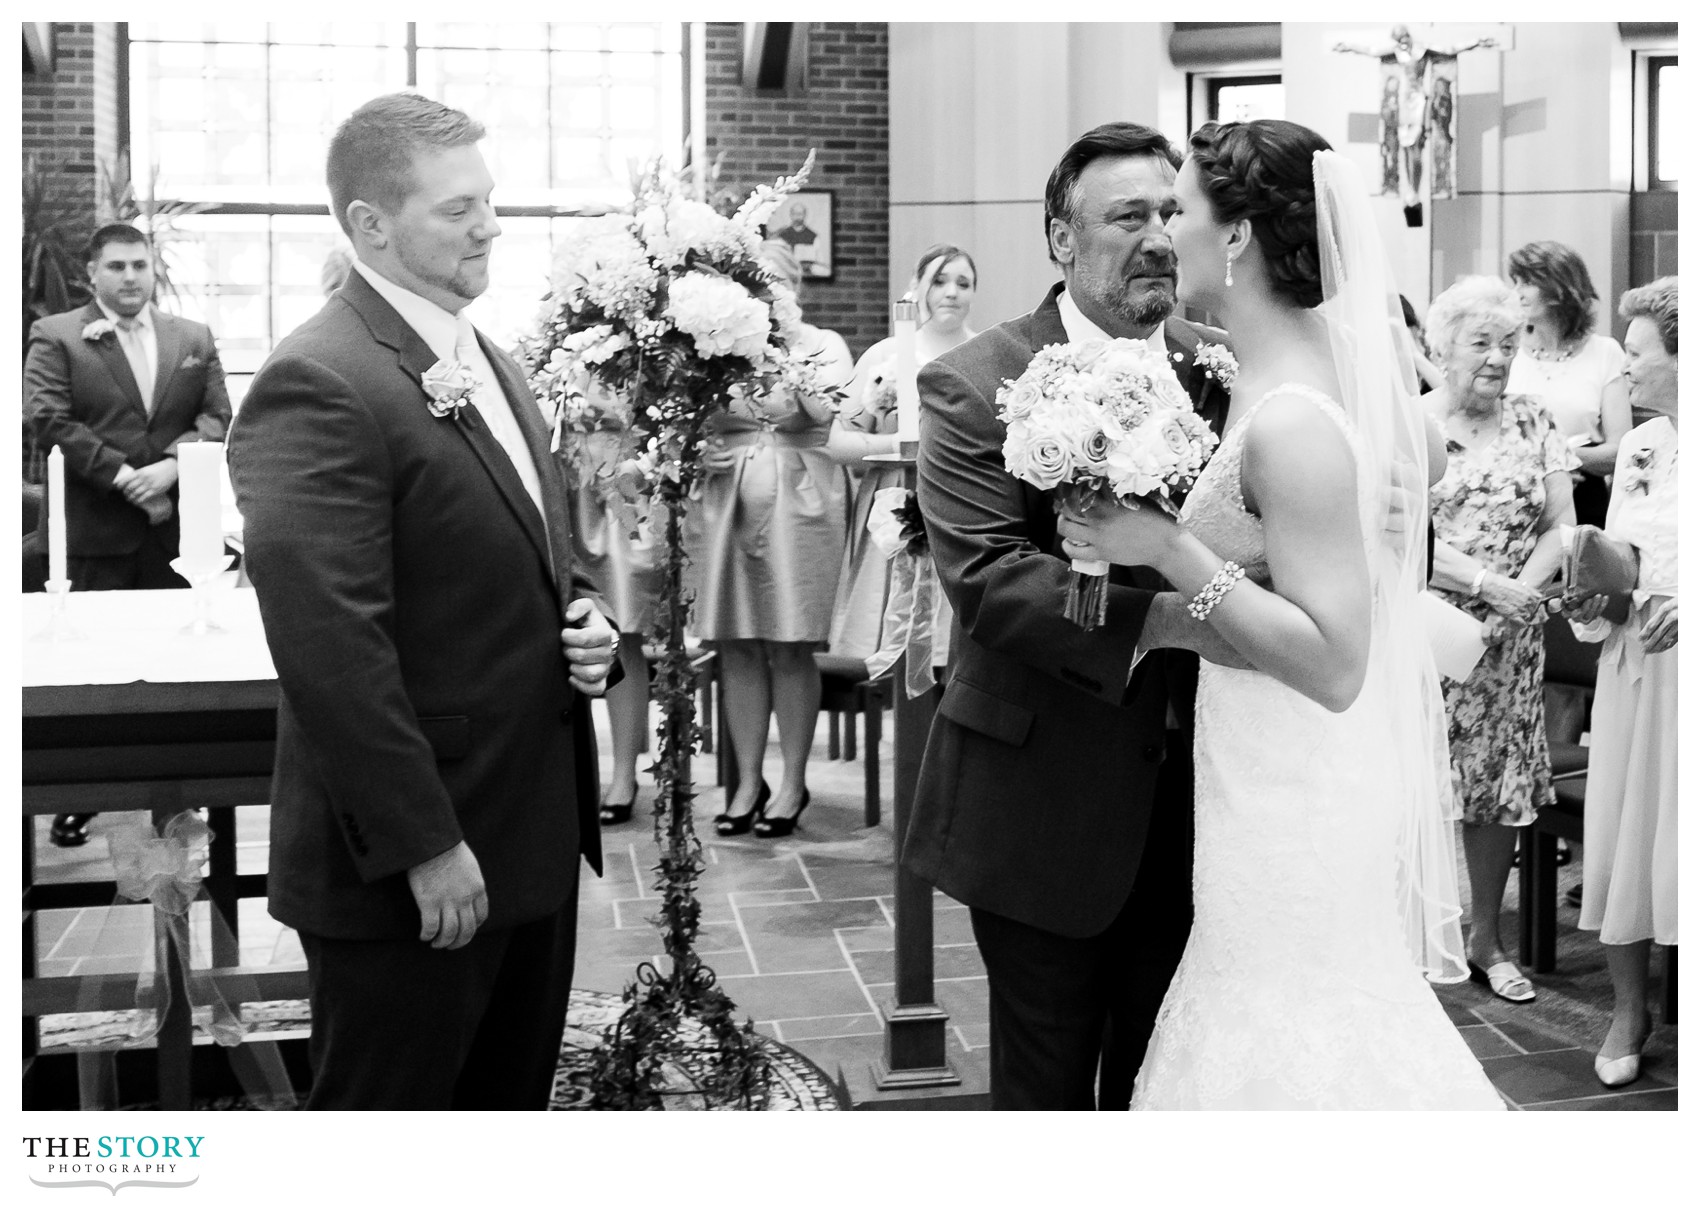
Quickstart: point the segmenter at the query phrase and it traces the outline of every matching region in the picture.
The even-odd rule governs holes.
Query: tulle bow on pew
[[[872,542],[891,564],[890,584],[881,632],[881,649],[866,659],[870,679],[884,675],[902,655],[905,660],[905,690],[909,697],[916,697],[935,685],[934,669],[947,663],[950,617],[949,606],[943,599],[914,492],[895,486],[876,491],[866,527]]]

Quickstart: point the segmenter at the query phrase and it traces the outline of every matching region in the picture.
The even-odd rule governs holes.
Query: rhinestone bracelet
[[[1190,616],[1201,622],[1206,620],[1212,611],[1245,574],[1241,566],[1231,560],[1226,562],[1201,589],[1188,605],[1187,609]]]

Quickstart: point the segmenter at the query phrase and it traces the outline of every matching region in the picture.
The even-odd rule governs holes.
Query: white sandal
[[[1484,969],[1473,961],[1468,961],[1470,979],[1476,983],[1487,985],[1495,995],[1506,1001],[1514,1003],[1532,1002],[1536,997],[1532,983],[1511,961],[1501,961]]]

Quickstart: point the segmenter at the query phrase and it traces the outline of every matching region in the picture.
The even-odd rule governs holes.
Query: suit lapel
[[[427,410],[430,400],[422,384],[423,375],[438,359],[421,337],[356,270],[349,275],[340,295],[362,316],[376,340],[396,352],[399,367],[415,387],[420,415],[432,424],[450,424],[477,457],[543,562],[546,575],[550,569],[549,546],[543,520],[506,452],[484,422],[475,405],[461,408],[453,421],[432,418]]]
[[[514,417],[520,428],[539,478],[548,544],[551,553],[557,591],[563,608],[570,602],[572,581],[570,520],[565,507],[566,495],[559,465],[548,448],[548,435],[533,394],[516,365],[480,331],[476,336],[496,375]]]
[[[1032,314],[1028,326],[1029,341],[1035,354],[1049,345],[1068,343],[1068,335],[1062,321],[1058,301],[1066,284],[1059,282],[1053,286],[1039,306]]]
[[[118,334],[114,331],[94,342],[84,342],[91,345],[96,356],[125,395],[128,401],[146,417],[146,408],[133,372],[120,344]],[[85,324],[107,319],[96,303],[91,302],[85,309],[83,316]]]
[[[154,308],[153,317],[156,340],[156,362],[151,417],[158,417],[171,382],[176,373],[184,342],[180,326],[171,318]]]

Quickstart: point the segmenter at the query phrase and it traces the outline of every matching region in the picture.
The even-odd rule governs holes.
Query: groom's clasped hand
[[[588,597],[573,600],[565,612],[566,627],[560,633],[563,653],[571,668],[570,681],[574,688],[586,695],[601,696],[607,688],[607,681],[612,666],[616,633]]]

